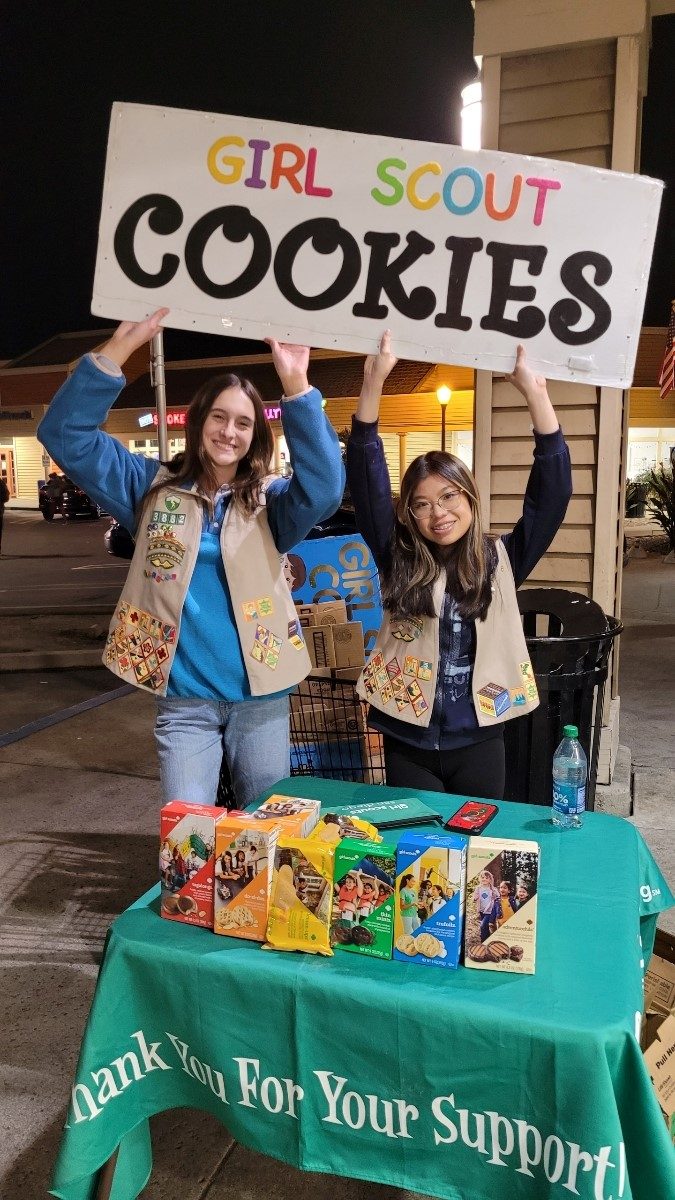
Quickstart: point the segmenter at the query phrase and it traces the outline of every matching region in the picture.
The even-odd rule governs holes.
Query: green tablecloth
[[[639,833],[625,820],[589,813],[581,831],[558,832],[545,808],[503,803],[489,834],[536,839],[541,845],[536,975],[525,976],[446,970],[337,953],[332,959],[276,952],[160,919],[157,888],[144,896],[112,925],[84,1041],[52,1191],[64,1200],[92,1200],[97,1168],[120,1146],[111,1200],[133,1200],[148,1180],[152,1161],[147,1118],[169,1107],[192,1106],[215,1114],[239,1142],[305,1169],[378,1181],[454,1200],[525,1200],[577,1196],[590,1200],[674,1200],[675,1159],[636,1038],[642,1006],[643,963],[652,951],[657,913],[675,901]],[[409,792],[295,777],[273,790],[319,798],[326,809]],[[419,792],[420,797],[449,815],[462,798]]]

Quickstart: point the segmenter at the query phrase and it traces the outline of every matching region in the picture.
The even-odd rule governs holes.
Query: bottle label
[[[578,786],[573,784],[553,783],[553,804],[557,811],[565,815],[582,814],[585,810],[585,803],[586,789],[585,785]]]

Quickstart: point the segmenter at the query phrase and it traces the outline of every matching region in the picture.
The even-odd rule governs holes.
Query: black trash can
[[[526,716],[505,723],[506,769],[505,799],[548,806],[552,803],[552,760],[566,724],[575,724],[589,764],[586,805],[591,811],[594,807],[605,682],[612,644],[624,627],[617,618],[605,615],[599,605],[582,594],[562,589],[528,589],[518,593],[519,607],[540,698],[539,707]]]

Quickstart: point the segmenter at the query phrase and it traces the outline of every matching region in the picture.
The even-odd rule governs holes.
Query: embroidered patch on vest
[[[245,602],[241,605],[243,614],[246,621],[258,620],[261,617],[273,615],[274,609],[271,597],[263,597],[258,599]]]
[[[418,673],[419,663],[418,659],[412,656],[406,656],[404,662],[403,674],[407,676],[417,677]]]
[[[510,689],[510,695],[511,701],[514,707],[523,706],[526,704],[526,696],[524,690],[520,688]]]
[[[416,680],[411,680],[411,682],[406,685],[406,691],[412,702],[420,698],[422,694],[418,684],[417,684]]]
[[[381,697],[383,703],[387,703],[393,699],[394,697],[393,687],[392,687],[391,683],[387,683],[384,688],[382,688],[380,693]]]
[[[425,681],[430,681],[432,677],[432,663],[425,661],[420,661],[417,674],[418,679]]]
[[[413,700],[412,703],[413,711],[418,718],[429,708],[423,696],[421,695]]]
[[[123,601],[117,611],[117,624],[108,636],[104,660],[109,667],[114,661],[122,674],[132,673],[137,683],[152,690],[160,689],[165,682],[165,676],[160,666],[170,658],[169,645],[175,642],[177,628],[142,610],[135,609]]]
[[[401,695],[396,695],[395,699],[398,710],[401,711],[406,708],[409,703],[408,698]]]
[[[528,660],[520,664],[520,669],[523,680],[523,686],[527,699],[533,702],[538,701],[538,692],[534,676],[531,662]]]
[[[423,630],[423,623],[415,617],[390,619],[390,630],[393,636],[399,640],[409,642],[420,636]]]
[[[401,675],[401,668],[396,657],[386,664],[386,669],[389,676],[392,680]]]
[[[146,567],[144,571],[147,578],[153,578],[157,582],[176,580],[176,568],[181,566],[186,550],[185,545],[179,541],[175,533],[169,528],[158,527],[151,524],[148,528],[148,547],[145,560],[156,570],[152,571]]]
[[[153,524],[157,525],[178,526],[184,525],[186,521],[186,515],[181,513],[165,512],[157,509],[153,511],[151,520]]]
[[[295,619],[290,621],[288,624],[288,638],[291,644],[297,649],[302,649],[305,643],[302,634],[299,620]]]
[[[277,668],[282,641],[263,625],[257,625],[255,637],[250,653],[251,657],[273,670]]]
[[[511,707],[511,699],[509,691],[501,686],[490,682],[480,689],[477,694],[480,711],[487,716],[496,717],[501,715]]]
[[[166,509],[172,512],[176,511],[181,505],[181,497],[173,494],[165,496],[164,502]]]

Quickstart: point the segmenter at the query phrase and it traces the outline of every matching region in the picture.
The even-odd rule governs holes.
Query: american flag
[[[663,401],[675,387],[675,300],[671,304],[670,320],[667,332],[664,357],[659,379],[660,396]]]

